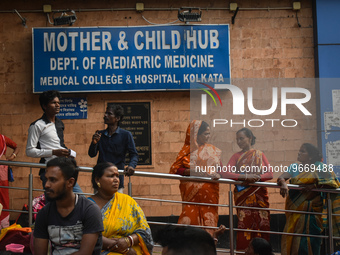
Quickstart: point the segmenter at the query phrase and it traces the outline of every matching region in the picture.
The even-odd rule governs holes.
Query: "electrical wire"
[[[298,26],[301,27],[301,25],[298,18],[298,11],[296,11],[296,17]]]
[[[167,23],[163,24],[159,24],[148,21],[142,14],[142,18],[148,23],[152,25],[169,25],[173,24],[180,21],[179,20],[178,18],[177,20]]]

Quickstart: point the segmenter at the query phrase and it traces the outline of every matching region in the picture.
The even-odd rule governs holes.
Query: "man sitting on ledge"
[[[34,232],[34,255],[48,255],[48,244],[51,240],[53,255],[79,254],[80,255],[100,255],[102,244],[102,235],[103,227],[100,209],[97,205],[84,197],[73,193],[73,188],[76,183],[78,176],[78,169],[75,160],[71,158],[59,157],[48,161],[46,171],[46,182],[45,187],[46,195],[50,202],[40,210],[37,216]]]

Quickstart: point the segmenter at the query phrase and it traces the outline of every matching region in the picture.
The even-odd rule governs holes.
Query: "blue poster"
[[[87,99],[85,98],[61,98],[60,101],[60,112],[56,116],[61,119],[87,119]]]
[[[190,83],[220,83],[229,82],[230,74],[229,25],[175,25],[170,26],[116,27],[93,27],[67,28],[63,27],[53,28],[33,28],[33,92],[37,93],[53,89],[63,92],[100,92],[123,91],[139,91],[190,90]]]

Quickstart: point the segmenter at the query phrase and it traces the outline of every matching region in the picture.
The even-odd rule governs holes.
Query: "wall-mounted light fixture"
[[[70,10],[56,11],[52,11],[52,9],[50,5],[44,5],[43,8],[44,13],[47,13],[47,16],[49,23],[55,26],[64,25],[73,25],[77,19],[75,12],[76,11]],[[51,13],[53,12],[52,16],[53,20],[53,22],[51,22],[50,18],[49,13]],[[58,17],[54,17],[57,13],[61,13],[62,14]]]
[[[60,17],[53,18],[53,24],[54,26],[63,25],[73,25],[77,18],[75,12],[76,11],[70,10],[70,14],[69,14],[66,12],[62,12]]]
[[[293,10],[296,11],[300,10],[301,8],[301,2],[293,2]]]
[[[202,15],[200,8],[194,7],[181,7],[178,11],[178,19],[183,22],[200,22],[201,20],[201,13]]]
[[[237,7],[238,7],[237,3],[230,3],[230,11],[236,11]]]
[[[136,3],[136,11],[139,12],[143,12],[144,10],[144,3]]]

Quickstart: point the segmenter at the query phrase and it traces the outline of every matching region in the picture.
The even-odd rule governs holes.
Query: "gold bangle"
[[[128,245],[128,247],[131,247],[130,239],[127,237],[124,238],[126,242]]]
[[[129,252],[130,248],[125,249],[123,252],[122,250],[122,254],[125,254]]]
[[[14,155],[15,158],[18,156],[13,152],[12,155]]]

